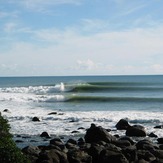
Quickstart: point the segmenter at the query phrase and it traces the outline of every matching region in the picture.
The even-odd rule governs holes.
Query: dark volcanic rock
[[[79,149],[77,150],[69,150],[67,154],[69,163],[92,163],[92,157],[85,152]]]
[[[43,133],[39,136],[41,137],[50,138],[50,135],[46,132],[41,132]]]
[[[117,130],[125,130],[129,127],[131,126],[129,125],[127,120],[123,119],[122,119],[116,124],[115,128],[116,126]]]
[[[91,126],[87,131],[85,136],[85,140],[87,143],[91,143],[95,142],[95,143],[100,141],[104,141],[108,143],[116,140],[116,137],[115,137],[107,132],[104,128],[100,127],[98,127],[94,124],[91,124]]]
[[[3,112],[5,112],[9,113],[11,112],[7,109],[4,109]]]
[[[24,148],[23,147],[22,151],[31,161],[32,162],[36,162],[37,158],[38,159],[40,151],[41,151],[38,147],[32,146],[28,146]]]
[[[158,146],[152,143],[150,140],[145,139],[143,140],[142,140],[138,142],[137,142],[136,146],[138,150],[151,150],[158,149]]]
[[[159,125],[157,126],[153,127],[156,129],[163,129],[163,125]]]
[[[163,138],[158,138],[157,140],[159,144],[163,144]]]
[[[52,113],[48,113],[48,115],[56,115],[58,113],[56,112],[50,112]]]
[[[91,124],[91,127],[87,130],[84,138],[82,137],[77,140],[74,138],[70,138],[66,143],[59,138],[55,138],[51,140],[49,145],[45,146],[46,145],[41,145],[37,147],[29,146],[23,149],[22,152],[29,158],[31,163],[163,163],[163,138],[158,138],[157,140],[159,144],[155,143],[155,139],[151,139],[148,137],[142,139],[142,136],[146,136],[146,132],[143,126],[137,125],[127,127],[126,132],[128,136],[124,136],[117,138],[109,133],[103,128],[94,124]],[[47,133],[42,133],[46,138]],[[141,136],[138,138],[134,136]]]
[[[32,120],[32,121],[36,122],[41,120],[37,117],[33,117]]]
[[[102,152],[101,150],[99,161],[101,163],[129,163],[125,156],[120,152],[118,151],[104,150]]]
[[[131,136],[144,137],[147,135],[144,127],[140,125],[133,125],[135,126],[128,127],[126,131],[126,136]]]
[[[40,154],[38,159],[36,163],[46,163],[44,162],[49,163],[68,163],[67,155],[63,152],[60,151],[56,149],[52,149],[50,150],[42,151]]]
[[[153,133],[151,133],[147,136],[152,137],[159,137],[157,135],[152,132]]]

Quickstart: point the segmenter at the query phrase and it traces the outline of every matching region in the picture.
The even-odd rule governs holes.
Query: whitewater
[[[94,123],[107,129],[111,129],[113,134],[123,134],[123,131],[116,131],[115,126],[118,121],[123,118],[128,120],[130,124],[139,124],[146,127],[148,134],[152,132],[161,137],[163,137],[163,133],[161,129],[154,129],[155,126],[163,124],[163,76],[85,76],[77,76],[73,77],[16,77],[0,78],[0,113],[8,120],[11,127],[11,132],[14,136],[21,135],[39,135],[45,131],[52,135],[62,136],[65,135],[69,136],[74,135],[80,135],[84,134],[86,129],[89,128],[91,123]],[[41,122],[32,122],[32,118],[35,116],[39,118]],[[5,113],[4,110],[8,110]],[[49,114],[54,113],[56,114]]]

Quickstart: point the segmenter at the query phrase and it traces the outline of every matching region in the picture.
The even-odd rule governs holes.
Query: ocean
[[[121,119],[127,119],[131,125],[139,124],[145,126],[148,133],[153,132],[160,137],[163,137],[163,132],[159,129],[154,129],[154,126],[161,125],[163,124],[163,75],[152,75],[140,76],[135,76],[63,76],[41,77],[0,77],[0,113],[8,120],[11,127],[10,131],[15,137],[19,135],[34,136],[40,135],[41,133],[45,131],[52,135],[60,136],[81,135],[85,133],[85,129],[90,127],[90,124],[93,123],[99,126],[103,126],[104,128],[111,129],[114,134],[124,134],[123,131],[116,131],[115,124]],[[32,118],[36,116],[39,118],[41,122],[32,122]],[[3,111],[8,108],[8,113]],[[57,114],[49,114],[53,112]]]

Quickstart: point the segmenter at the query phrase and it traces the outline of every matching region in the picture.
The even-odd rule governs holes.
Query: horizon
[[[0,35],[1,39],[0,50],[0,76],[8,77],[25,76],[89,76],[104,75],[108,76],[131,75],[158,75],[163,74],[163,25],[162,7],[163,1],[157,0],[145,1],[147,0],[106,0],[102,1],[96,0],[92,1],[82,0],[39,0],[35,1],[29,0],[9,0],[0,3],[0,12],[1,30]]]

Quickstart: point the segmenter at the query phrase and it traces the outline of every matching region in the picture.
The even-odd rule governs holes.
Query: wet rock
[[[50,112],[52,113],[48,113],[48,115],[56,115],[58,113],[56,112]]]
[[[150,162],[154,161],[156,158],[150,151],[146,150],[138,150],[138,160],[144,160]]]
[[[23,143],[25,141],[19,140],[15,140],[16,143]]]
[[[120,137],[119,140],[125,140],[129,141],[131,145],[134,145],[135,143],[132,138],[127,136],[122,136],[124,137]]]
[[[123,148],[122,151],[123,154],[129,162],[135,163],[138,159],[136,146],[128,146],[130,147]]]
[[[108,142],[108,143],[116,140],[116,137],[115,137],[107,132],[104,128],[103,128],[99,126],[98,128],[95,124],[91,124],[91,126],[87,131],[85,136],[85,140],[87,143],[91,143],[95,142],[95,143],[99,141],[103,141]]]
[[[122,119],[116,124],[115,128],[116,126],[117,130],[125,130],[129,127],[131,126],[129,125],[127,120],[123,119]]]
[[[110,163],[108,162],[113,163],[129,163],[125,156],[120,152],[118,151],[114,151],[103,149],[105,150],[101,151],[100,155],[99,162],[104,163]]]
[[[59,138],[55,138],[50,140],[50,144],[55,145],[57,143],[55,142],[59,142],[63,143],[61,139]]]
[[[158,138],[157,140],[159,144],[163,144],[163,138]]]
[[[70,133],[75,133],[73,134],[78,133],[80,132],[75,130]]]
[[[145,140],[138,141],[136,145],[137,149],[140,150],[150,150],[159,149],[157,145],[153,144],[150,140],[144,139]]]
[[[147,135],[144,127],[140,125],[133,125],[135,126],[128,127],[126,131],[126,136],[131,136],[144,137]]]
[[[68,163],[67,155],[63,152],[60,151],[56,149],[52,149],[50,150],[42,151],[40,154],[38,159],[36,163],[42,163],[46,162],[51,163],[59,163],[63,162],[64,163]]]
[[[70,138],[67,142],[67,143],[71,143],[72,144],[77,145],[77,141],[73,139]]]
[[[101,145],[93,143],[92,143],[90,148],[88,150],[88,154],[93,157],[92,158],[93,163],[99,163],[100,162],[99,158],[100,160],[100,155],[101,151],[105,149],[105,147]]]
[[[85,130],[85,128],[83,127],[79,127],[78,130]]]
[[[39,154],[41,152],[39,148],[34,146],[28,146],[24,148],[23,147],[22,151],[31,161],[32,162],[36,162],[37,158],[38,160]]]
[[[157,126],[153,127],[156,129],[163,129],[163,125],[159,125]]]
[[[159,137],[157,135],[152,132],[153,133],[151,133],[147,136],[152,137]]]
[[[68,161],[71,163],[92,163],[92,157],[85,152],[79,149],[77,150],[69,150],[67,154],[68,158]]]
[[[32,121],[37,122],[41,121],[40,120],[38,117],[34,117],[33,116]]]
[[[3,112],[5,112],[10,113],[9,109],[4,109]]]
[[[124,148],[132,145],[131,144],[128,140],[118,140],[113,143],[114,144],[119,147],[122,148]]]
[[[50,138],[50,135],[46,132],[42,132],[40,136],[41,137]]]

